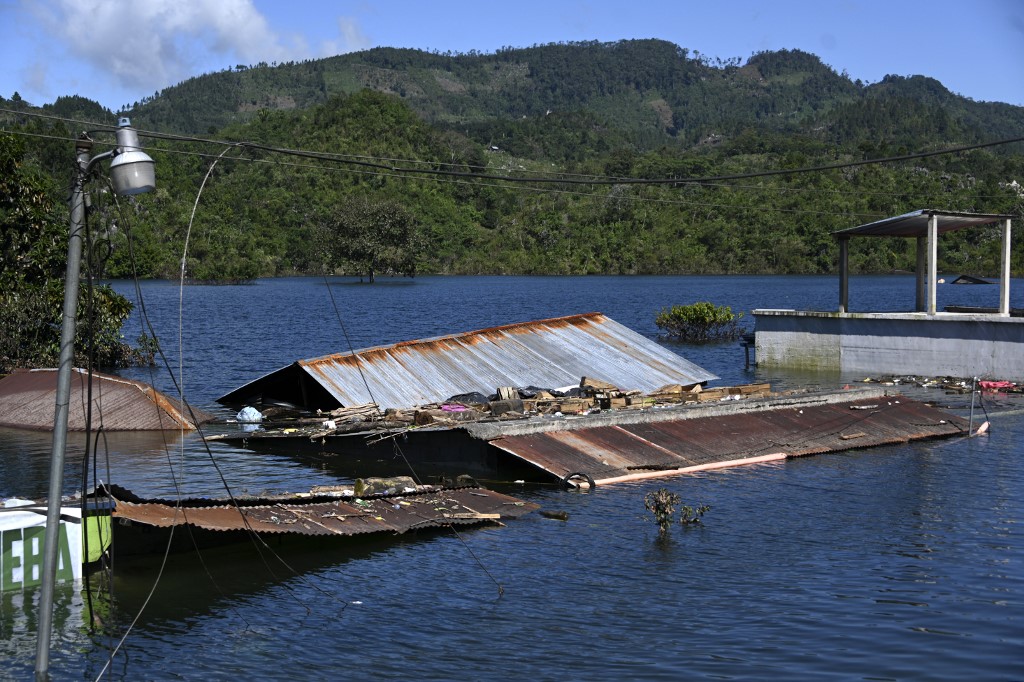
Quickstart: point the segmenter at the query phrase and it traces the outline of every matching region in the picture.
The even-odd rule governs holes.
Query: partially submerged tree
[[[659,526],[659,530],[662,534],[667,533],[671,525],[676,505],[678,505],[681,499],[679,495],[663,488],[650,492],[645,495],[645,508],[652,513]]]
[[[660,533],[664,536],[669,530],[672,523],[676,507],[681,503],[681,497],[665,488],[661,488],[647,493],[644,498],[646,509],[651,513],[658,524]],[[699,503],[695,508],[688,505],[682,505],[679,522],[682,526],[700,525],[702,516],[711,509],[710,505]]]
[[[349,198],[321,221],[318,230],[318,244],[324,264],[329,271],[366,276],[372,284],[379,273],[412,277],[416,275],[417,263],[426,244],[410,211],[394,199],[375,199],[358,196]]]
[[[656,318],[655,323],[668,337],[690,343],[709,343],[735,340],[743,334],[743,329],[739,324],[742,313],[734,314],[729,306],[716,306],[709,302],[699,302],[689,305],[678,305],[661,311]]]

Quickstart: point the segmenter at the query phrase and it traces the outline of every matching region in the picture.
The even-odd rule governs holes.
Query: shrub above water
[[[733,313],[729,306],[716,306],[709,302],[698,302],[690,305],[678,305],[664,309],[658,314],[655,323],[668,337],[690,343],[710,343],[736,340],[742,335],[744,330],[739,324],[742,313]]]

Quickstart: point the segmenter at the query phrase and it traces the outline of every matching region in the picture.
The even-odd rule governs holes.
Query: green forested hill
[[[796,50],[759,53],[741,65],[738,60],[718,62],[661,40],[632,40],[613,43],[571,43],[502,50],[495,54],[439,54],[407,49],[381,48],[301,63],[243,66],[190,79],[134,106],[131,114],[141,127],[184,133],[209,133],[228,124],[247,120],[261,110],[303,109],[334,96],[370,89],[397,96],[431,124],[470,131],[479,143],[493,143],[511,124],[527,126],[546,115],[586,112],[643,150],[667,144],[692,145],[709,136],[733,135],[752,125],[777,131],[805,131],[827,127],[827,140],[837,144],[856,144],[878,135],[879,129],[899,137],[899,144],[915,147],[957,136],[961,139],[1015,137],[1024,126],[1024,109],[1007,105],[973,102],[949,93],[940,83],[924,76],[890,77],[872,86],[855,82],[822,63],[818,57]]]
[[[188,234],[187,275],[199,279],[236,279],[356,267],[326,261],[322,228],[354,216],[356,203],[401,207],[413,216],[427,246],[418,249],[418,271],[446,273],[813,273],[835,268],[834,230],[919,208],[1022,214],[1022,197],[1010,182],[1024,183],[1024,144],[1006,145],[960,153],[786,175],[756,174],[847,163],[1019,137],[1024,129],[1024,108],[962,99],[928,76],[890,76],[875,85],[853,82],[806,52],[790,50],[757,54],[745,62],[711,60],[661,40],[577,43],[502,50],[495,54],[441,54],[385,48],[301,63],[233,67],[170,87],[123,112],[143,131],[175,133],[243,144],[230,148],[197,140],[145,138],[158,167],[158,191],[134,202],[127,216],[97,194],[95,221],[118,224],[107,269],[110,275],[176,276]],[[28,134],[26,161],[53,178],[54,192],[66,181],[73,150],[69,142],[77,123],[0,113],[5,128]],[[943,239],[943,268],[979,274],[994,271],[998,246],[978,234],[956,234]],[[853,266],[862,271],[909,269],[914,263],[913,244],[881,240],[854,245]],[[0,107],[79,121],[113,122],[114,114],[81,97],[67,97],[36,111],[22,102],[2,101]],[[329,160],[280,154],[273,147],[333,155]],[[507,177],[566,179],[557,184],[500,180]],[[215,157],[222,153],[197,204],[196,195]],[[644,178],[681,180],[647,185],[634,182]],[[752,176],[717,182],[706,178],[739,175]]]

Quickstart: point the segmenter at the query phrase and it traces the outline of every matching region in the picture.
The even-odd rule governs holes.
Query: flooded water
[[[513,487],[510,492],[569,516],[564,522],[533,514],[502,527],[365,540],[332,548],[290,548],[280,554],[247,546],[171,557],[161,573],[160,558],[114,566],[113,599],[72,590],[58,589],[51,671],[55,679],[320,679],[339,676],[396,679],[822,679],[1023,679],[1024,517],[1024,401],[994,396],[975,409],[992,420],[989,434],[982,437],[872,449],[572,493],[549,486]],[[538,318],[598,311],[654,339],[654,316],[663,307],[706,300],[747,312],[755,308],[835,309],[839,287],[834,277],[471,277],[425,278],[367,284],[309,279],[268,280],[241,287],[178,287],[161,281],[141,284],[142,300],[189,402],[225,415],[214,398],[296,359]],[[218,446],[208,454],[195,437],[105,434],[91,478],[115,482],[145,496],[174,497],[176,478],[187,495],[223,496],[222,475],[235,494],[294,491],[348,480],[335,464]],[[0,497],[46,495],[50,435],[0,429]],[[718,385],[770,381],[775,388],[840,385],[865,378],[745,369],[741,347],[728,344],[708,347],[669,346],[722,378]],[[31,679],[35,660],[35,592],[0,594],[0,679]],[[900,310],[913,305],[912,277],[856,277],[851,283],[851,310]],[[673,528],[664,538],[644,509],[644,494],[664,486],[689,505],[710,504],[702,526]],[[940,286],[939,304],[997,305],[995,286]],[[65,488],[71,493],[81,487],[81,438],[71,438]],[[135,369],[124,373],[175,393],[166,370]],[[924,393],[966,416],[963,397]],[[1013,307],[1024,307],[1024,281],[1013,282]],[[133,284],[118,281],[116,287],[135,299]]]

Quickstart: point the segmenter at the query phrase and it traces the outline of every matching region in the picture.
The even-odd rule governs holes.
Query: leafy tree
[[[0,330],[0,372],[7,372],[14,368],[55,366],[59,359],[65,260],[67,240],[66,215],[56,209],[43,178],[23,165],[24,145],[11,135],[0,133]],[[143,360],[141,356],[121,340],[120,328],[132,310],[131,302],[106,287],[86,287],[80,290],[79,318],[83,323],[77,327],[75,364],[83,365],[89,352],[99,365],[116,366]]]
[[[742,317],[742,313],[734,314],[729,306],[716,306],[709,302],[699,302],[691,305],[678,305],[668,309],[663,309],[657,316],[655,322],[669,337],[691,343],[706,343],[735,340],[744,332],[738,324],[738,320]]]
[[[392,274],[414,277],[417,269],[417,261],[425,245],[412,214],[397,201],[388,199],[372,199],[362,196],[354,196],[343,203],[322,221],[318,236],[324,263],[329,270],[366,276],[372,284],[377,274]]]
[[[966,100],[926,77],[889,77],[875,85],[855,84],[808,53],[781,50],[717,63],[660,40],[556,44],[459,55],[381,48],[298,64],[258,65],[197,77],[149,97],[130,114],[138,128],[210,134],[215,139],[251,142],[224,156],[205,187],[192,228],[186,264],[189,278],[222,281],[318,272],[322,268],[364,274],[406,270],[392,263],[374,266],[384,249],[365,249],[357,259],[331,253],[339,238],[316,239],[321,230],[360,203],[395,202],[416,219],[417,233],[429,236],[430,249],[406,249],[416,271],[444,274],[523,274],[826,273],[836,269],[835,230],[924,207],[1021,216],[1021,200],[1009,183],[1024,181],[1024,147],[1021,143],[909,161],[707,184],[700,179],[822,166],[1012,137],[1024,126],[1024,107]],[[107,272],[112,276],[177,277],[197,190],[220,146],[196,140],[146,140],[157,165],[160,188],[119,218]],[[56,178],[67,172],[66,124],[33,120],[31,105],[4,100],[0,123],[32,134],[23,164]],[[998,242],[979,230],[944,236],[939,267],[985,275],[998,269]],[[915,264],[913,245],[891,240],[862,240],[851,245],[852,272],[911,270]],[[515,185],[478,177],[484,175],[550,176],[556,174],[679,180],[669,185]],[[108,117],[101,107],[76,96],[58,100],[49,112],[76,119]],[[273,148],[302,149],[316,154],[300,163]],[[1020,269],[1024,240],[1014,240],[1014,265]]]

